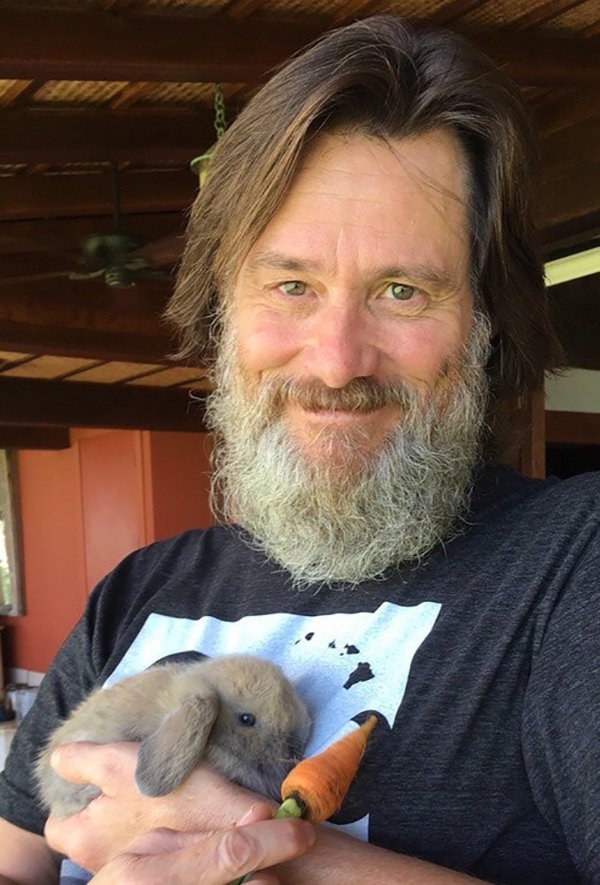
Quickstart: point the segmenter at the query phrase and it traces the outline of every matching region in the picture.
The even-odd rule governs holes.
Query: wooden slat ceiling
[[[159,317],[172,287],[173,269],[181,248],[186,213],[197,188],[188,162],[214,142],[213,108],[214,84],[221,82],[231,120],[274,67],[328,28],[379,12],[397,12],[412,20],[447,25],[471,37],[517,80],[530,107],[540,136],[541,162],[538,179],[541,197],[539,221],[548,255],[599,239],[600,224],[600,0],[272,0],[105,0],[9,1],[0,6],[0,446],[18,438],[38,445],[45,427],[49,447],[66,442],[59,429],[68,425],[157,426],[155,396],[172,426],[190,427],[188,416],[174,418],[191,389],[207,388],[202,370],[172,365],[167,356],[174,345]],[[163,278],[140,281],[134,288],[111,288],[101,279],[70,279],[84,237],[112,229],[113,197],[110,163],[118,170],[123,229],[150,240],[146,260]],[[588,344],[585,364],[595,363]],[[54,402],[54,419],[43,402]]]

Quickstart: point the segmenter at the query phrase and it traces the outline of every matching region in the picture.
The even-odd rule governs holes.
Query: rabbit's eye
[[[256,719],[254,715],[250,713],[242,713],[238,715],[238,722],[243,726],[247,727],[251,727],[255,725]]]

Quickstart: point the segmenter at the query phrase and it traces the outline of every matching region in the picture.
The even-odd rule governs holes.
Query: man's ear
[[[144,795],[155,797],[165,795],[178,787],[192,771],[203,755],[209,735],[219,711],[219,702],[216,696],[190,696],[175,711],[168,715],[155,731],[141,742],[135,775],[135,780],[139,790]]]

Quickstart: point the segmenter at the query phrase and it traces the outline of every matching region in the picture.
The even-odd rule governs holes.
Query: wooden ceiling
[[[174,365],[166,358],[173,345],[159,317],[172,286],[173,269],[180,251],[186,213],[198,186],[188,162],[214,142],[214,83],[222,83],[230,121],[275,66],[326,29],[378,12],[397,12],[413,20],[453,27],[471,37],[519,82],[540,134],[540,226],[548,256],[599,241],[600,218],[600,0],[288,0],[60,0],[42,3],[17,0],[0,4],[0,446],[62,446],[68,443],[68,426],[150,427],[156,429],[196,429],[201,426],[202,370]],[[123,230],[151,241],[139,254],[159,278],[139,280],[133,288],[109,287],[103,278],[71,279],[69,273],[82,270],[78,257],[84,237],[112,231],[114,198],[111,165],[118,173]],[[576,295],[582,314],[592,302],[598,318],[599,292],[588,285],[587,301]],[[197,404],[189,408],[189,388],[199,389]],[[581,321],[590,336],[589,316]]]

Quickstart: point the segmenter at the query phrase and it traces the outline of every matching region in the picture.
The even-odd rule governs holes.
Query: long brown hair
[[[210,360],[218,339],[220,308],[245,256],[280,206],[310,140],[320,133],[348,127],[384,139],[417,135],[442,126],[455,134],[461,144],[470,172],[469,218],[471,241],[471,278],[477,303],[490,315],[496,333],[488,370],[493,401],[522,394],[541,385],[544,371],[559,365],[560,349],[548,317],[540,251],[533,218],[531,191],[532,140],[529,122],[517,89],[489,59],[454,32],[415,30],[395,16],[370,17],[329,33],[283,67],[248,104],[218,144],[207,183],[192,208],[185,252],[167,317],[179,328],[182,358]]]

